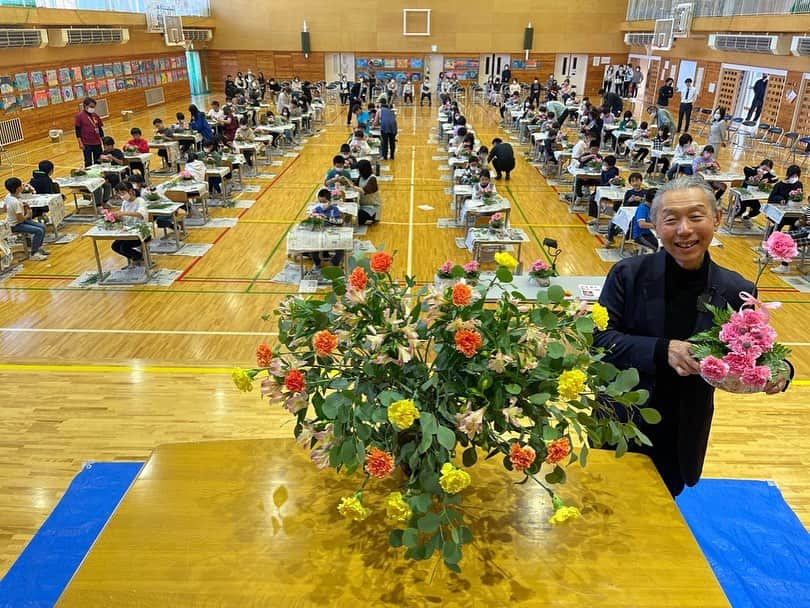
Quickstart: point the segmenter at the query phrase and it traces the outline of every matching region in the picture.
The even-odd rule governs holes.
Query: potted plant
[[[603,353],[592,346],[593,331],[607,327],[609,313],[597,303],[590,312],[565,298],[563,289],[555,285],[519,307],[508,285],[518,261],[506,253],[493,278],[473,288],[462,280],[440,293],[431,288],[416,289],[416,278],[395,279],[391,274],[392,255],[382,250],[369,256],[355,255],[349,277],[339,267],[322,270],[334,289],[323,297],[290,297],[278,306],[278,346],[258,345],[255,368],[234,370],[233,382],[244,393],[259,385],[262,394],[279,403],[294,417],[294,434],[318,468],[331,467],[357,480],[357,490],[335,501],[335,508],[361,534],[370,533],[386,517],[388,545],[403,549],[405,559],[424,560],[437,554],[448,569],[459,573],[464,547],[473,540],[473,525],[465,522],[464,495],[481,483],[474,466],[486,457],[498,457],[511,478],[551,497],[549,508],[536,506],[538,517],[557,525],[581,516],[576,506],[567,506],[554,486],[565,481],[565,463],[586,463],[590,445],[619,445],[618,456],[629,443],[650,444],[633,420],[659,421],[656,410],[640,407],[649,397],[645,390],[634,390],[639,378],[635,370],[620,371],[603,360]]]
[[[502,230],[505,225],[505,216],[500,212],[496,212],[490,216],[489,223],[488,223],[490,230],[497,231]]]
[[[193,180],[193,175],[188,171],[183,170],[185,171],[181,171],[179,175],[182,180],[189,181]]]
[[[479,262],[475,260],[471,260],[462,266],[464,273],[464,277],[469,285],[474,285],[477,283],[480,276],[480,267]]]
[[[541,259],[536,259],[529,267],[528,272],[533,282],[542,287],[548,287],[550,284],[550,278],[554,276],[554,272],[546,261]]]
[[[790,191],[788,195],[790,202],[801,202],[804,197],[803,192],[801,188],[797,188],[797,189]]]

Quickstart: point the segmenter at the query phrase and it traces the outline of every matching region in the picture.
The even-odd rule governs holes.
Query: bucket
[[[49,136],[52,143],[57,143],[62,141],[63,130],[59,129],[53,129],[49,131]]]

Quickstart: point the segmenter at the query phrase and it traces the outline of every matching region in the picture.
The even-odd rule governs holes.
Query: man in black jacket
[[[617,93],[611,92],[606,92],[605,89],[599,89],[598,94],[602,96],[602,103],[603,107],[607,107],[614,116],[618,117],[622,115],[623,109],[623,102],[621,98]]]
[[[667,78],[664,85],[658,89],[658,94],[657,105],[662,108],[668,107],[669,101],[674,95],[674,91],[673,84],[674,82],[672,78]]]
[[[768,81],[768,74],[762,74],[761,78],[757,80],[753,86],[754,92],[754,96],[749,109],[746,120],[750,121],[751,120],[758,121],[761,113],[765,98]]]
[[[511,145],[502,141],[499,137],[492,140],[492,148],[489,153],[488,160],[492,165],[496,172],[495,179],[501,179],[503,171],[506,175],[506,180],[510,180],[510,173],[515,167],[515,159],[513,149]]]
[[[677,496],[686,485],[693,486],[700,479],[712,421],[714,389],[699,376],[699,363],[692,355],[689,337],[712,326],[712,315],[704,308],[706,303],[721,307],[730,304],[735,310],[741,307],[740,292],[754,293],[756,286],[735,272],[722,268],[711,260],[707,250],[723,215],[711,190],[699,176],[681,176],[669,182],[659,189],[653,203],[651,217],[664,248],[659,253],[624,259],[611,269],[601,293],[600,303],[609,310],[608,329],[595,333],[594,344],[608,350],[605,360],[621,368],[637,368],[641,387],[651,392],[647,406],[657,409],[662,415],[661,423],[653,425],[637,420],[638,428],[650,438],[652,446],[631,447],[651,457],[671,494]],[[786,389],[787,381],[766,385],[766,393],[776,393]]]

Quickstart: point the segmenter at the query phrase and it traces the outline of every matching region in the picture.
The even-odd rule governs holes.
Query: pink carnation
[[[743,353],[730,352],[723,357],[722,361],[728,365],[730,373],[737,376],[741,376],[744,372],[746,370],[755,366],[756,364],[756,359],[749,354]]]
[[[496,212],[491,216],[491,220],[494,221],[500,221],[503,217],[503,216],[500,212]]]
[[[549,270],[550,266],[543,260],[539,259],[532,263],[529,269],[530,272],[537,272]]]
[[[469,262],[465,264],[464,263],[463,269],[466,273],[477,272],[479,271],[479,264],[477,261],[473,260]]]
[[[726,362],[713,356],[709,356],[700,361],[700,367],[701,375],[709,381],[713,383],[718,383],[723,381],[729,373],[729,366]]]
[[[453,262],[448,260],[439,268],[440,272],[445,274],[449,274],[454,266]]]
[[[774,232],[768,239],[765,244],[765,248],[768,254],[776,260],[783,262],[789,262],[795,258],[798,254],[797,246],[793,238],[788,234],[781,232]]]
[[[746,385],[759,388],[763,388],[770,379],[771,377],[771,370],[765,366],[755,366],[746,369],[741,375],[742,382]]]

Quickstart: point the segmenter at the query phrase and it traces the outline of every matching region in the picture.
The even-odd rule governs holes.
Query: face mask
[[[715,113],[714,115],[714,119],[716,120],[720,120],[721,116],[719,113]]]
[[[607,171],[609,167],[606,165],[602,165],[602,171]]]
[[[789,182],[787,183],[793,184],[798,183],[799,179],[799,177],[798,176],[794,176],[786,180]]]
[[[96,110],[95,109],[94,107],[88,107],[86,110],[86,112],[90,114],[94,114]]]

